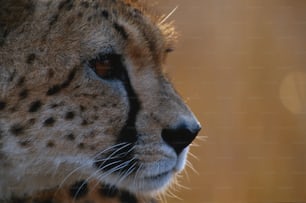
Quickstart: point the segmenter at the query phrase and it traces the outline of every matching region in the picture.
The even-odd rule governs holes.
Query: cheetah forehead
[[[139,32],[143,32],[145,40],[151,38],[155,38],[153,42],[161,47],[164,45],[170,51],[176,39],[177,35],[171,22],[164,22],[165,15],[160,15],[153,11],[144,1],[126,0],[68,0],[56,1],[42,0],[38,1],[28,0],[15,0],[9,1],[5,0],[1,0],[0,15],[0,47],[5,43],[7,35],[19,26],[25,24],[23,28],[18,31],[18,33],[32,31],[31,36],[25,34],[32,42],[39,43],[34,38],[44,38],[46,42],[50,38],[50,31],[55,35],[58,33],[65,33],[71,37],[71,42],[76,41],[73,36],[81,34],[76,30],[84,30],[83,34],[90,31],[92,27],[108,27],[110,22],[113,28],[126,40],[128,34],[133,28],[128,29],[128,27],[137,27]],[[152,47],[154,43],[147,42]],[[33,35],[34,31],[38,36]],[[62,40],[59,37],[58,41]]]
[[[61,73],[62,70],[69,69],[75,65],[90,60],[106,50],[113,50],[123,55],[129,54],[131,58],[137,58],[133,63],[138,63],[136,67],[142,67],[149,63],[156,63],[153,67],[160,72],[161,64],[164,62],[167,52],[173,50],[177,35],[174,28],[171,23],[162,22],[164,17],[155,13],[144,1],[124,0],[70,0],[54,1],[42,0],[38,1],[28,0],[16,0],[10,1],[0,0],[3,4],[1,10],[6,10],[0,14],[0,46],[4,47],[0,51],[0,55],[3,59],[4,66],[2,66],[3,74],[0,79],[6,81],[14,71],[12,67],[22,70],[19,74],[27,75],[29,68],[21,64],[16,64],[22,57],[29,65],[39,57],[39,66],[33,65],[31,73],[36,68],[42,69],[52,64],[52,68],[55,73]],[[35,77],[44,77],[38,75],[50,70],[44,70],[36,73]],[[6,91],[4,85],[3,88],[3,95]],[[55,78],[63,79],[59,76]],[[17,53],[13,55],[9,53]]]

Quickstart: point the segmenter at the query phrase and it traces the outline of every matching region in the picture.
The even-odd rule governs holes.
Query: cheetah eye
[[[89,65],[90,67],[100,78],[105,79],[114,79],[119,76],[119,70],[121,62],[120,57],[119,55],[115,54],[101,54],[96,58],[94,59],[89,61]]]

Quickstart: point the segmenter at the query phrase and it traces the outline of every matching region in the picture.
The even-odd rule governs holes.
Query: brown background
[[[175,52],[170,57],[167,62],[167,69],[177,89],[186,100],[203,125],[203,129],[200,136],[203,140],[207,136],[206,141],[197,140],[198,147],[194,146],[191,151],[199,160],[189,157],[198,174],[189,169],[180,182],[189,189],[182,188],[172,192],[183,200],[171,197],[166,198],[168,203],[180,202],[195,203],[306,203],[306,0],[199,0],[195,1],[179,0],[160,0],[160,7],[162,12],[169,13],[174,7],[179,6],[178,10],[171,16],[170,20],[175,20],[175,24],[181,36]]]

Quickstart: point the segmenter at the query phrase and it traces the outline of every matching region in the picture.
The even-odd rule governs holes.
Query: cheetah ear
[[[3,41],[5,40],[4,39],[8,33],[23,23],[28,16],[34,11],[34,6],[32,0],[0,0],[0,45],[2,40]]]

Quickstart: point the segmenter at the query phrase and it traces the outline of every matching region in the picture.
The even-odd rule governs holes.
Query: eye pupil
[[[101,61],[96,61],[94,65],[94,68],[97,75],[103,78],[106,78],[111,76],[111,64],[109,60],[105,60]]]
[[[114,66],[113,68],[113,63],[110,56],[108,55],[100,55],[100,56],[93,60],[89,61],[90,68],[100,77],[104,79],[108,79],[112,77],[112,73]]]

